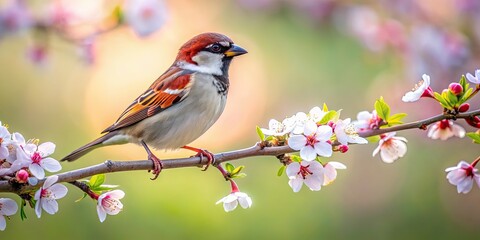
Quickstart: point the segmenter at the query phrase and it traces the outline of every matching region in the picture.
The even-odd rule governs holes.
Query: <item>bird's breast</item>
[[[219,91],[217,79],[211,75],[197,73],[193,75],[193,83],[189,93],[182,101],[167,109],[138,123],[127,130],[133,133],[138,133],[138,138],[142,139],[151,146],[158,149],[174,149],[182,147],[190,143],[199,137],[205,132],[217,121],[224,109],[226,101],[226,91]]]

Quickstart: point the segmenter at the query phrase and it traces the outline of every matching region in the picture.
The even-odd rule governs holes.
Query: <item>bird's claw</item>
[[[214,154],[206,150],[202,149],[198,149],[197,154],[193,156],[196,157],[200,157],[200,161],[202,162],[203,161],[203,157],[205,157],[209,160],[208,161],[206,165],[202,171],[206,171],[209,167],[211,165],[215,163],[215,159]]]
[[[159,175],[163,168],[163,165],[161,161],[153,154],[149,154],[148,159],[152,161],[154,166],[154,168],[150,170],[147,171],[150,172],[151,172],[155,175],[151,178],[149,179],[153,180],[157,179]]]

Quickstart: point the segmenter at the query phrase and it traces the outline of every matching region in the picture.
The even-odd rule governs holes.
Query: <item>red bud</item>
[[[26,170],[22,169],[18,171],[15,176],[17,181],[20,183],[26,183],[28,180],[29,174]]]
[[[462,103],[458,109],[458,111],[462,113],[468,111],[470,106],[470,104],[468,103],[463,103],[463,105]]]
[[[457,96],[463,93],[463,89],[462,85],[459,84],[454,82],[449,85],[449,89],[453,94]]]

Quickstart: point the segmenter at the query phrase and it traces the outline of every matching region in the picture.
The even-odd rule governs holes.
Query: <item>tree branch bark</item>
[[[103,163],[79,169],[57,174],[58,178],[58,182],[71,182],[98,174],[127,171],[142,170],[149,170],[153,169],[153,163],[149,160],[125,161],[114,161],[108,160]],[[283,154],[295,152],[295,150],[291,149],[288,145],[284,146],[262,147],[262,144],[258,143],[256,145],[244,149],[215,154],[215,163],[217,164],[228,161],[237,160],[249,157],[260,156],[278,156]],[[469,118],[480,115],[480,110],[477,110],[469,112],[455,115],[442,114],[427,119],[399,125],[392,127],[366,131],[359,133],[360,136],[367,137],[378,135],[390,132],[412,129],[421,129],[431,124],[444,119],[462,119]],[[189,158],[170,159],[162,160],[163,169],[179,168],[186,167],[200,167],[208,163],[208,158],[192,157]],[[0,192],[11,192],[19,195],[27,193],[43,185],[44,180],[40,180],[36,186],[12,184],[12,179],[0,181]]]

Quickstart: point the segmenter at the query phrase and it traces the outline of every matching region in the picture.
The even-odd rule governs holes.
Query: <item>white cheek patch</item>
[[[179,67],[190,70],[208,74],[221,75],[222,75],[222,68],[223,64],[222,60],[224,55],[222,54],[216,54],[204,51],[201,51],[191,59],[197,63],[197,65],[185,62],[180,62]]]

